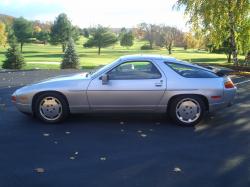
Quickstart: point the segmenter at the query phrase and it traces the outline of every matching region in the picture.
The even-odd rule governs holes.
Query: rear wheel
[[[184,126],[193,126],[199,123],[202,119],[204,115],[205,109],[205,105],[203,101],[199,96],[191,95],[185,95],[174,98],[173,100],[170,104],[170,115],[173,120],[178,124]]]
[[[64,97],[59,94],[55,93],[45,93],[37,97],[35,104],[35,115],[40,119],[48,123],[57,123],[62,121],[68,116],[69,112],[67,101],[64,98]]]

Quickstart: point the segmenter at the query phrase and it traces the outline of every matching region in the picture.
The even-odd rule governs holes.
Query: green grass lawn
[[[82,37],[76,44],[76,49],[80,57],[80,63],[83,69],[90,69],[98,66],[107,64],[111,62],[117,58],[124,55],[135,54],[155,54],[168,55],[166,49],[144,50],[140,50],[141,46],[147,42],[141,41],[136,41],[134,45],[130,48],[126,48],[122,47],[117,44],[113,46],[106,48],[101,49],[101,55],[97,55],[97,48],[83,48],[82,44],[84,39]],[[35,44],[25,44],[23,48],[23,55],[26,62],[34,62],[33,64],[27,63],[24,69],[32,69],[36,68],[45,69],[58,69],[60,65],[50,64],[36,64],[35,62],[60,62],[62,58],[62,52],[60,44],[58,46]],[[209,63],[219,63],[221,64],[226,63],[226,55],[222,54],[211,54],[205,51],[191,50],[184,50],[180,48],[174,48],[172,56],[179,59],[188,61],[192,62]],[[5,58],[4,54],[7,48],[0,47],[0,67]],[[245,57],[241,56],[239,58],[243,59]]]

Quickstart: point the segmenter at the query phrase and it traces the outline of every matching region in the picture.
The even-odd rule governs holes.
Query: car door
[[[99,76],[92,80],[88,88],[87,93],[90,106],[92,110],[113,110],[117,111],[121,110],[126,111],[133,111],[137,110],[140,111],[155,110],[164,94],[164,92],[166,89],[166,79],[163,73],[155,66],[153,62],[149,61],[126,61],[121,63],[112,69],[100,76]],[[106,84],[102,80],[102,76],[108,77]]]

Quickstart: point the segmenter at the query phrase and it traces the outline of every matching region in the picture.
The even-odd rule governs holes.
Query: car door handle
[[[162,86],[164,84],[161,82],[157,83],[155,83],[155,86],[158,87]]]

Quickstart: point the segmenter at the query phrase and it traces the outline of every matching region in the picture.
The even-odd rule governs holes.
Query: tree
[[[0,46],[5,46],[7,42],[7,35],[5,27],[5,24],[0,22]]]
[[[122,36],[127,33],[128,33],[128,30],[124,27],[122,27],[119,32],[119,36],[118,39],[121,40]]]
[[[33,31],[36,33],[38,33],[42,31],[41,27],[37,25],[36,24],[33,28]]]
[[[107,47],[112,45],[117,42],[117,38],[115,34],[111,32],[108,28],[103,27],[99,25],[98,27],[94,28],[92,28],[90,32],[91,34],[91,36],[85,44],[84,42],[84,47],[98,47],[98,54],[99,56],[101,52],[101,48]]]
[[[188,32],[184,34],[184,37],[185,49],[191,48],[193,49],[197,47],[198,45],[198,43],[195,37],[192,32]]]
[[[161,30],[162,30],[162,33],[164,41],[165,46],[168,51],[169,54],[172,54],[172,47],[173,47],[175,42],[179,39],[183,37],[183,33],[181,31],[174,27],[164,26],[163,26]]]
[[[82,34],[85,38],[89,38],[89,30],[87,28],[83,28],[85,29],[82,29]]]
[[[8,48],[6,54],[5,53],[6,58],[7,59],[3,61],[3,63],[2,67],[5,69],[20,69],[25,65],[23,56],[22,55],[20,52],[19,48],[17,44],[16,39],[13,38],[12,41],[12,43],[10,43],[10,48]]]
[[[121,46],[130,47],[133,45],[134,37],[132,32],[130,30],[129,32],[123,33],[120,37],[120,44]]]
[[[60,44],[62,45],[62,51],[64,52],[66,48],[66,46],[69,40],[72,36],[72,27],[71,23],[66,14],[63,13],[59,15],[54,22],[54,23],[51,28],[51,36],[50,34],[51,39],[51,41],[50,39],[51,44],[55,45]]]
[[[16,36],[18,42],[20,43],[21,47],[21,53],[23,48],[24,43],[28,42],[29,38],[31,38],[33,29],[32,26],[31,22],[30,22],[22,17],[14,19],[13,26],[14,35]]]
[[[177,0],[177,7],[185,6],[185,11],[190,17],[189,21],[193,26],[195,28],[201,27],[203,30],[203,32],[209,32],[214,42],[218,47],[222,42],[229,38],[230,46],[232,52],[234,64],[238,66],[238,51],[239,37],[241,36],[240,32],[240,28],[245,25],[245,23],[249,21],[250,17],[249,18],[250,5],[249,0],[188,0]]]
[[[41,31],[41,32],[35,34],[35,36],[39,41],[43,42],[44,45],[47,44],[48,40],[49,42],[50,36],[49,32],[45,31]]]
[[[68,42],[67,48],[63,57],[63,59],[61,65],[61,69],[74,68],[78,68],[79,66],[79,58],[76,52],[74,45],[74,41],[71,37]]]
[[[155,41],[157,34],[157,29],[158,29],[157,25],[144,23],[141,23],[140,25],[139,23],[138,30],[137,32],[141,34],[142,36],[143,34],[143,38],[148,41],[151,49],[153,48],[153,45]]]
[[[72,26],[71,33],[71,37],[74,41],[78,41],[80,37],[80,28],[76,26]]]
[[[239,37],[239,47],[238,47],[240,52],[244,55],[247,55],[250,50],[250,19],[248,19],[248,20],[244,22],[240,28],[238,28],[239,30],[238,35],[239,33],[238,39]]]

